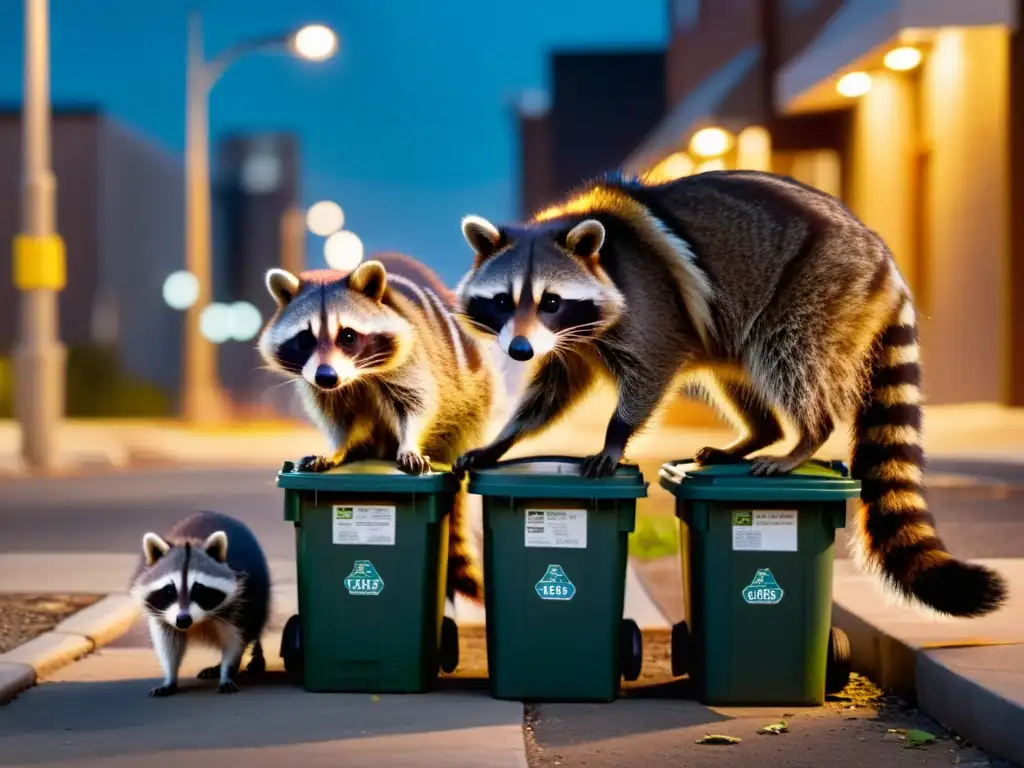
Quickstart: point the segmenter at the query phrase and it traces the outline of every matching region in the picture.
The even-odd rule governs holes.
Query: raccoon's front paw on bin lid
[[[314,455],[309,455],[301,458],[296,464],[293,471],[298,472],[306,472],[321,473],[326,471],[332,467],[330,460],[322,456]]]
[[[397,459],[397,465],[400,470],[409,474],[418,475],[429,473],[431,468],[429,461],[429,457],[410,451],[403,451],[398,454]]]

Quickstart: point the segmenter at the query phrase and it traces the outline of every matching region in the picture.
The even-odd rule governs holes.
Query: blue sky
[[[507,101],[522,89],[547,87],[547,52],[551,47],[570,48],[648,46],[664,42],[667,12],[665,0],[393,0],[203,0],[207,49],[211,53],[242,39],[271,34],[314,20],[330,25],[341,35],[340,55],[326,63],[303,62],[278,55],[252,55],[236,62],[213,91],[210,109],[212,135],[235,130],[288,130],[297,132],[302,146],[303,204],[333,198],[346,212],[346,226],[361,236],[368,250],[397,249],[427,262],[452,284],[469,264],[469,254],[459,232],[459,218],[470,211],[497,219],[513,216],[516,191],[514,129]],[[184,144],[185,0],[51,0],[52,94],[55,102],[93,102],[173,152],[181,154]],[[0,2],[0,101],[20,101],[23,51],[21,0]],[[323,265],[319,241],[311,241],[309,264]]]

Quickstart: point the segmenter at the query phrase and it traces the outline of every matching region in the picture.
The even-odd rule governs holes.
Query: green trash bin
[[[483,496],[486,629],[490,692],[494,698],[528,701],[612,701],[619,695],[620,679],[635,680],[641,672],[642,637],[634,621],[622,618],[629,534],[634,529],[636,500],[648,495],[639,467],[621,464],[613,476],[590,480],[579,475],[581,459],[550,456],[513,459],[470,473],[469,492]]]
[[[435,687],[439,669],[450,673],[458,664],[458,633],[454,621],[444,616],[449,516],[460,483],[447,469],[417,476],[401,472],[393,462],[363,460],[322,473],[293,472],[294,464],[287,461],[277,476],[277,485],[285,490],[284,518],[295,527],[299,613],[287,621],[282,637],[281,654],[288,674],[310,692],[425,692]]]
[[[860,495],[860,483],[849,478],[843,462],[809,461],[789,474],[769,477],[751,476],[748,463],[702,467],[690,461],[665,463],[660,470],[660,485],[676,497],[676,514],[680,519],[680,538],[686,618],[672,629],[672,663],[674,675],[689,674],[697,698],[709,705],[821,705],[826,694],[841,691],[850,678],[849,643],[844,633],[831,625],[835,530],[845,527],[847,501]]]

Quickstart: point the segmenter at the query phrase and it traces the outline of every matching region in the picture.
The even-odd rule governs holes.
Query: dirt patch
[[[0,653],[5,653],[53,629],[62,621],[77,612],[97,602],[102,596],[98,595],[26,594],[2,594],[0,598]]]

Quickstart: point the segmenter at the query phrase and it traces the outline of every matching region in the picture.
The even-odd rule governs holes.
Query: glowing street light
[[[711,127],[698,130],[691,139],[690,150],[700,158],[709,158],[721,155],[728,151],[732,143],[732,136],[722,128]]]
[[[183,270],[179,270],[169,275],[163,285],[163,298],[166,304],[174,310],[183,311],[188,309],[194,305],[198,299],[200,291],[199,281],[193,273]]]
[[[326,237],[342,229],[344,222],[344,213],[337,203],[325,200],[316,203],[309,208],[306,217],[306,223],[309,230],[315,235]]]
[[[240,342],[250,341],[258,334],[262,326],[262,317],[257,307],[250,302],[236,302],[229,307],[230,313],[230,338]]]
[[[883,60],[884,65],[889,69],[895,71],[908,71],[914,69],[921,63],[923,56],[920,50],[911,46],[903,46],[891,50],[886,54]]]
[[[293,34],[289,42],[289,46],[295,55],[314,61],[321,61],[330,57],[336,52],[338,45],[337,35],[329,28],[320,24],[311,24],[303,27]]]
[[[348,272],[355,269],[363,259],[364,253],[364,247],[362,242],[356,234],[347,230],[341,230],[329,236],[324,244],[324,254],[326,262],[330,268],[344,272]]]
[[[867,73],[858,71],[849,73],[840,78],[836,85],[837,92],[842,96],[849,98],[854,98],[865,95],[870,91],[872,84],[871,76]]]

